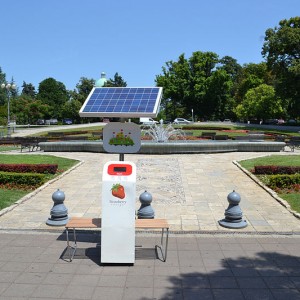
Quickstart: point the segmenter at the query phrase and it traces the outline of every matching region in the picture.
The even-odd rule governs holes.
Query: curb
[[[76,165],[66,171],[58,176],[52,179],[36,189],[32,192],[26,195],[20,199],[18,200],[8,207],[4,208],[5,209],[0,210],[0,217],[5,214],[11,211],[15,208],[21,204],[25,202],[37,194],[50,185],[56,181],[60,179],[74,170],[84,163],[84,161],[79,161]]]
[[[283,206],[292,214],[299,219],[300,219],[300,213],[297,212],[291,209],[291,207],[287,201],[278,196],[278,194],[268,187],[262,183],[259,179],[246,169],[241,166],[238,162],[234,160],[233,163],[235,165],[240,169],[249,177],[256,183],[260,186],[267,192],[278,202]]]

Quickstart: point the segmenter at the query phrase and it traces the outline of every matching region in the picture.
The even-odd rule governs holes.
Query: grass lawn
[[[11,205],[15,202],[20,199],[24,196],[30,192],[31,191],[16,190],[0,189],[0,210],[1,210]]]
[[[289,166],[300,166],[300,155],[290,155],[286,156],[278,155],[271,155],[269,156],[261,157],[247,160],[239,162],[241,166],[250,171],[250,170],[254,168],[255,165],[268,165]]]
[[[15,150],[19,149],[20,148],[16,146],[6,145],[0,145],[0,152]]]
[[[287,201],[290,205],[292,209],[293,210],[300,213],[300,194],[298,193],[287,194],[283,194],[279,193],[278,196]]]
[[[30,164],[58,164],[58,168],[59,172],[63,172],[76,164],[79,161],[50,155],[36,155],[22,154],[14,155],[4,154],[0,154],[0,159],[1,163],[10,164],[19,164],[23,163]]]
[[[0,154],[0,162],[7,164],[19,164],[23,163],[30,164],[58,164],[58,169],[57,173],[53,175],[51,174],[47,174],[46,180],[50,180],[54,178],[67,170],[76,164],[79,161],[70,159],[64,158],[48,155],[26,155],[22,154],[14,155]],[[2,209],[9,206],[27,194],[31,192],[31,189],[26,190],[12,189],[0,188],[0,209]]]
[[[273,155],[269,156],[251,159],[239,162],[240,165],[249,171],[250,171],[255,167],[253,166],[266,165],[290,166],[300,166],[300,155],[290,155],[286,156],[278,155]],[[299,213],[300,213],[300,193],[294,192],[296,193],[288,193],[290,194],[282,193],[278,192],[279,197],[280,197],[288,202],[293,210]],[[258,176],[259,179],[263,182],[264,182],[263,178],[265,177],[263,176]]]

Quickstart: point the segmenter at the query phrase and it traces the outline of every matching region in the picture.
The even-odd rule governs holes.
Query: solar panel
[[[79,113],[81,117],[121,117],[125,118],[138,117],[155,117],[157,114],[162,94],[162,88],[160,87],[120,87],[94,87],[81,108]]]

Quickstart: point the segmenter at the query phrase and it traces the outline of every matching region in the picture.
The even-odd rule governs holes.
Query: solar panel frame
[[[79,114],[82,117],[119,117],[123,118],[146,117],[156,117],[162,96],[162,87],[94,87],[80,109]]]

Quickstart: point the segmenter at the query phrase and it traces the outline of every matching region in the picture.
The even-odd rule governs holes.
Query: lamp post
[[[10,83],[4,84],[4,83],[0,85],[2,89],[6,89],[8,100],[8,105],[7,126],[7,137],[11,137],[10,118],[10,102],[11,90],[15,90],[16,89],[16,85],[14,84],[8,84]]]
[[[193,109],[191,109],[192,115],[192,122],[194,122],[194,120]]]

